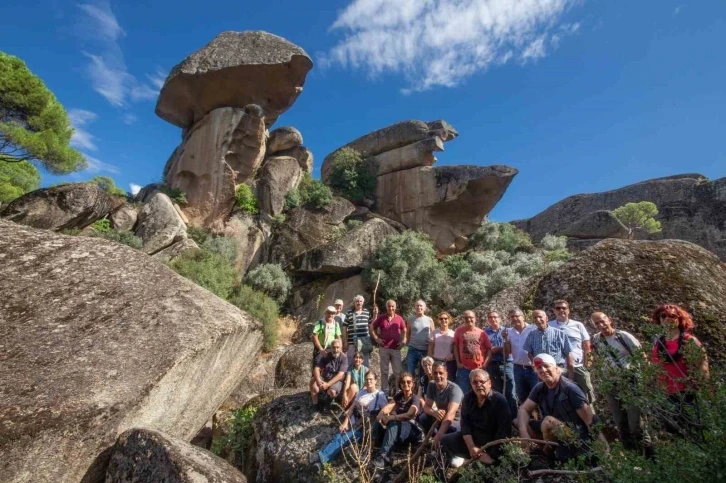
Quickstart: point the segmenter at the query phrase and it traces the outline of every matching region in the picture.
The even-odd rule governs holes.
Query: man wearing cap
[[[523,347],[528,354],[530,361],[533,361],[536,354],[545,353],[553,357],[557,365],[561,368],[567,367],[570,380],[574,379],[574,364],[569,340],[565,333],[548,325],[547,314],[542,310],[534,310],[532,317],[536,330],[534,330],[528,335]]]
[[[336,321],[342,329],[347,315],[343,311],[344,303],[342,299],[336,299],[333,304],[336,310],[336,313],[334,317]]]
[[[549,321],[549,325],[554,328],[563,331],[568,337],[570,344],[574,367],[574,372],[570,377],[583,391],[587,395],[589,403],[592,404],[595,399],[594,389],[591,380],[590,374],[587,368],[588,362],[588,356],[591,350],[590,337],[583,323],[569,318],[570,310],[567,300],[555,300],[553,307],[554,309],[555,319]]]
[[[316,362],[310,387],[310,392],[313,405],[317,406],[318,411],[321,409],[318,396],[321,391],[325,391],[332,400],[340,393],[342,386],[342,382],[348,367],[347,358],[342,352],[342,342],[338,337],[331,342],[330,352],[321,352]]]
[[[341,332],[340,325],[335,321],[336,308],[333,306],[328,306],[325,311],[324,318],[318,321],[313,328],[312,342],[314,346],[313,351],[313,369],[315,365],[319,354],[326,353],[328,349],[334,340],[341,337]]]
[[[398,378],[401,373],[401,348],[406,338],[406,323],[402,317],[396,313],[396,303],[393,299],[386,302],[386,313],[379,316],[370,324],[370,333],[372,338],[380,346],[380,360],[381,386],[383,391],[388,393],[389,385],[389,365],[392,367],[395,380],[394,387],[397,387]]]
[[[592,439],[590,428],[594,421],[594,415],[583,391],[573,382],[562,376],[561,369],[550,354],[540,353],[533,358],[533,364],[541,382],[536,385],[518,411],[518,425],[520,435],[528,435],[532,438],[559,442],[555,452],[555,458],[561,461],[577,455],[587,445],[571,445],[566,438],[558,438],[563,434],[576,436],[582,441],[588,441]],[[543,420],[531,420],[532,413],[538,409]]]

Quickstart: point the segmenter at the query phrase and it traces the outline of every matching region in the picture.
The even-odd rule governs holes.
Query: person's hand
[[[433,438],[432,442],[432,446],[434,450],[438,450],[440,447],[440,439],[442,434],[441,432],[437,432],[436,436]]]
[[[387,415],[382,412],[379,412],[378,416],[377,414],[376,420],[380,423],[385,424],[386,420],[385,422],[384,419],[387,419]]]
[[[446,411],[442,410],[437,410],[436,413],[436,417],[437,421],[443,421],[446,415]]]
[[[475,459],[479,456],[481,449],[475,446],[469,449],[469,454],[471,459]]]
[[[341,433],[345,433],[347,429],[347,424],[345,423],[341,423],[339,427],[340,434]]]
[[[329,388],[328,383],[324,382],[323,381],[320,385],[321,390],[325,391]]]
[[[479,456],[478,460],[487,465],[490,465],[494,463],[493,459],[489,454],[484,451],[482,451]]]

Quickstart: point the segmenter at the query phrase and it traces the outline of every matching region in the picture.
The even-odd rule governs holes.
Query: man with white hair
[[[594,415],[585,395],[577,384],[562,376],[561,369],[550,354],[540,353],[533,358],[533,364],[541,382],[536,385],[524,403],[520,406],[517,419],[520,435],[528,435],[532,438],[559,442],[554,456],[561,461],[577,456],[586,445],[571,445],[562,435],[573,435],[585,442],[592,440],[590,428],[594,421]],[[542,417],[542,421],[530,419],[537,408]]]
[[[325,391],[332,400],[341,392],[343,382],[348,366],[346,356],[342,354],[342,341],[337,338],[331,343],[330,352],[321,352],[317,359],[310,385],[310,391],[312,402],[318,410],[322,409],[319,403],[319,392]]]
[[[347,354],[350,367],[353,363],[353,357],[356,352],[361,352],[365,358],[363,363],[366,367],[370,367],[370,355],[373,349],[369,331],[369,326],[374,318],[378,315],[375,306],[372,315],[368,309],[364,308],[364,304],[365,298],[361,295],[356,295],[353,300],[353,306],[345,315],[345,319],[342,328],[343,351]]]
[[[433,320],[429,316],[425,315],[426,307],[426,303],[422,300],[417,300],[414,307],[415,311],[414,316],[407,322],[407,339],[408,351],[406,359],[406,370],[415,376],[420,364],[421,359],[427,356],[429,342],[429,338],[435,329]]]

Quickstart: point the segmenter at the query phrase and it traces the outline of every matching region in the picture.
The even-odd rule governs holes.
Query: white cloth
[[[388,403],[387,398],[385,393],[380,390],[370,393],[365,389],[360,390],[356,396],[354,402],[360,409],[362,414],[364,412],[370,413],[372,411],[381,409]],[[354,427],[356,423],[354,415],[351,422]]]
[[[585,328],[584,324],[578,321],[570,319],[561,323],[556,320],[549,321],[549,325],[554,328],[564,331],[568,338],[571,346],[571,354],[574,360],[574,366],[579,367],[583,365],[583,357],[582,342],[590,340],[590,336]]]
[[[527,351],[523,349],[523,347],[529,333],[537,328],[531,324],[526,324],[523,330],[519,332],[513,327],[507,328],[507,339],[510,343],[511,347],[513,363],[524,366],[531,366]]]

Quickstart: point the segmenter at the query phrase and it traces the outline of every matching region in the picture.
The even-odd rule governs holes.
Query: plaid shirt
[[[562,331],[549,326],[543,331],[537,329],[533,330],[528,336],[524,344],[523,349],[533,356],[533,357],[541,353],[546,353],[552,356],[555,360],[557,364],[561,366],[565,365],[567,356],[571,353],[571,348],[569,340],[566,334]]]

